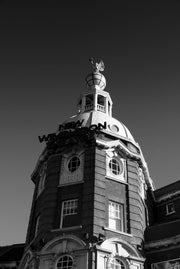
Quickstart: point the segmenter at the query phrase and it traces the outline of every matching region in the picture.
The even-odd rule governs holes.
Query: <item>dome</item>
[[[82,122],[82,127],[86,127],[90,128],[90,126],[95,125],[99,126],[97,125],[101,124],[101,126],[104,126],[103,131],[110,134],[128,141],[134,142],[135,144],[135,141],[132,135],[128,129],[123,123],[112,117],[106,114],[99,111],[89,111],[89,112],[77,114],[77,115],[71,117],[62,124],[65,124],[69,122],[78,122],[78,121]]]
[[[87,75],[86,80],[86,84],[88,89],[82,94],[78,100],[77,104],[78,110],[78,115],[73,116],[63,123],[63,125],[70,126],[87,127],[93,130],[97,128],[108,134],[115,136],[117,138],[122,139],[136,143],[133,137],[127,127],[121,122],[112,117],[112,101],[109,93],[104,90],[106,86],[106,79],[101,73],[105,68],[104,64],[102,60],[98,63],[93,62],[95,61],[91,57],[90,61],[93,68],[93,72]],[[65,125],[70,122],[72,124]]]

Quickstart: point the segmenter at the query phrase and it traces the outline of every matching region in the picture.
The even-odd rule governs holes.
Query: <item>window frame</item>
[[[67,254],[66,255],[62,255],[57,259],[56,264],[56,269],[72,269],[73,267],[74,260],[72,256]],[[58,267],[58,264],[61,258],[62,260],[64,258],[67,257],[71,259],[72,263],[72,265],[68,265],[68,263],[66,267],[65,268],[63,264],[62,263],[62,267]],[[63,260],[62,261],[63,263]]]
[[[78,155],[74,155],[70,157],[67,162],[67,169],[69,173],[74,173],[79,169],[81,165],[81,161]],[[70,168],[73,168],[72,163],[75,161],[72,161],[75,157],[77,160],[78,165],[74,168],[76,169],[72,171]]]
[[[125,226],[124,209],[124,204],[114,201],[110,200],[108,202],[108,228],[119,232],[124,232],[125,230]],[[117,213],[113,210],[110,210],[110,208],[112,205],[113,203],[115,207],[116,205],[120,208],[117,209],[119,209],[118,213],[118,217],[114,217],[110,214],[113,214]],[[113,228],[110,222],[114,221],[115,222],[115,226],[117,227]],[[120,229],[118,229],[117,225],[119,221]]]
[[[170,215],[174,213],[175,213],[175,207],[174,202],[169,202],[171,203],[166,204],[166,215]],[[173,210],[169,210],[169,208],[172,206],[173,206],[172,209]]]
[[[119,182],[120,181],[126,183],[127,183],[127,178],[126,165],[126,161],[124,159],[117,156],[112,152],[113,156],[111,155],[107,152],[106,155],[106,177],[108,178]],[[120,168],[119,175],[117,172],[116,174],[112,172],[111,165],[109,164],[113,162],[113,159],[116,160],[116,161],[119,166],[119,170]]]
[[[66,228],[67,227],[63,227],[63,222],[65,217],[67,216],[71,216],[78,215],[79,199],[77,198],[73,198],[75,199],[70,199],[62,201],[61,208],[60,224],[60,229]],[[64,211],[65,203],[70,203],[70,206],[72,202],[76,202],[75,203],[74,209],[73,207],[70,207],[69,210],[67,206],[67,209],[65,209],[70,211],[72,209],[75,211],[71,213],[72,214],[68,213],[64,214]]]

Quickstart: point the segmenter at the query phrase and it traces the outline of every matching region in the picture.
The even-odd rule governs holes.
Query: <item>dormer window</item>
[[[85,111],[89,111],[89,110],[93,109],[93,96],[94,95],[90,94],[86,96],[85,109]]]
[[[97,110],[103,112],[105,112],[105,97],[101,95],[98,95],[97,104]]]

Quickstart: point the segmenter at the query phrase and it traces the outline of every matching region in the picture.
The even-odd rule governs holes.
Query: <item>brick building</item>
[[[0,247],[0,269],[17,269],[20,263],[24,250],[24,244],[13,244],[15,245],[4,246]]]
[[[46,146],[38,161],[32,176],[32,180],[35,186],[25,247],[25,251],[20,264],[20,269],[26,268],[89,269],[121,268],[142,269],[144,265],[157,267],[162,265],[156,255],[164,256],[163,261],[170,257],[161,252],[162,245],[156,245],[162,238],[168,237],[167,233],[161,235],[157,230],[168,226],[170,221],[177,228],[178,214],[174,214],[176,206],[174,201],[177,200],[179,183],[175,183],[175,189],[169,187],[155,191],[140,147],[124,124],[112,117],[112,101],[109,93],[105,91],[106,83],[105,77],[101,73],[104,67],[102,62],[95,64],[92,60],[93,70],[86,78],[87,90],[82,93],[77,102],[77,114],[60,124],[57,132],[39,138],[40,142],[46,142]],[[172,240],[174,235],[178,242],[178,233],[170,235]],[[178,258],[173,255],[173,259]]]
[[[180,181],[178,181],[159,189],[154,192],[155,199],[153,212],[154,220],[151,226],[147,227],[145,235],[145,244],[146,256],[148,267],[153,269],[166,268],[176,269],[180,268]]]

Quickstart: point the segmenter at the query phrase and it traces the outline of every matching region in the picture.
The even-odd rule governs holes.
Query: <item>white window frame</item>
[[[145,181],[143,172],[142,168],[139,167],[139,172],[138,170],[139,174],[138,172],[139,177],[140,187],[140,194],[142,199],[144,200],[146,196],[145,187]]]
[[[112,174],[116,176],[120,175],[123,171],[122,164],[119,160],[116,159],[118,158],[111,158],[109,161],[109,168]]]
[[[114,230],[121,232],[124,232],[124,208],[123,204],[109,200],[108,205],[108,228]],[[119,221],[120,229],[117,228],[117,224]]]
[[[170,215],[174,213],[175,213],[175,207],[173,202],[169,202],[171,203],[166,204],[166,215]],[[172,205],[172,210],[170,209],[171,207]]]
[[[121,158],[119,158],[115,156],[111,157],[107,154],[106,163],[106,176],[111,179],[114,179],[120,181],[118,180],[125,182],[126,182],[126,170],[125,166],[126,168],[125,160]],[[116,174],[117,173],[113,173],[112,169],[110,167],[110,161],[111,163],[113,159],[116,160],[116,161],[119,166],[120,172]]]
[[[64,217],[68,216],[77,215],[78,213],[78,199],[73,199],[69,200],[66,200],[62,202],[61,213],[60,228],[63,228],[63,221]],[[69,204],[69,208],[68,206]]]

